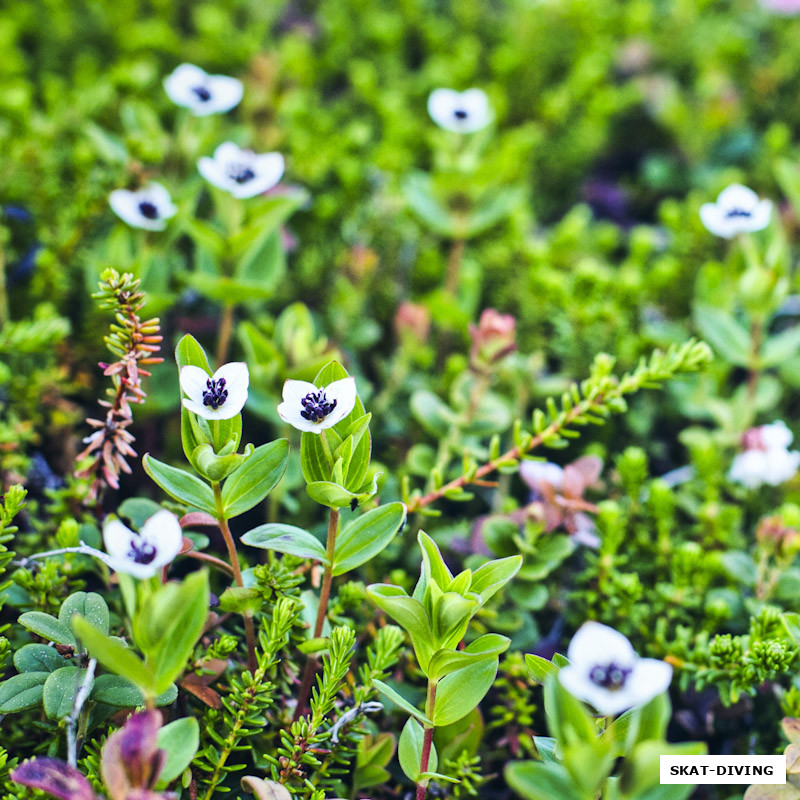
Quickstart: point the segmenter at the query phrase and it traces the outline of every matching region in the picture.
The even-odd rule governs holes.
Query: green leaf
[[[155,680],[151,669],[134,653],[116,640],[100,632],[80,616],[75,616],[72,620],[73,629],[90,653],[99,663],[112,672],[127,678],[149,695],[155,695],[154,684]]]
[[[394,502],[372,509],[347,525],[337,536],[333,561],[333,575],[337,576],[345,573],[368,561],[379,553],[389,544],[405,523],[406,509],[404,503]]]
[[[288,462],[289,445],[287,439],[279,439],[256,448],[250,456],[246,458],[238,470],[226,480],[222,490],[222,500],[227,516],[231,518],[242,514],[262,502],[277,484],[285,473]]]
[[[246,587],[232,586],[225,589],[219,599],[219,606],[222,611],[242,614],[246,612],[252,612],[260,610],[264,603],[261,591],[255,587]]]
[[[69,662],[52,647],[39,643],[25,645],[14,653],[13,663],[19,672],[51,672],[62,667]]]
[[[184,276],[187,283],[201,294],[209,299],[224,305],[235,305],[255,300],[262,300],[270,298],[274,292],[274,288],[254,280],[237,279],[232,277],[198,272],[189,272]]]
[[[768,338],[763,347],[760,362],[761,368],[767,368],[779,365],[796,355],[800,349],[800,326],[794,326]]]
[[[43,687],[43,704],[46,715],[53,720],[59,720],[71,714],[74,706],[75,696],[85,676],[85,671],[73,666],[65,666],[50,674]]]
[[[0,684],[0,714],[13,713],[40,706],[42,700],[44,685],[51,672],[27,672],[22,674],[14,676]]]
[[[148,498],[133,497],[125,499],[119,506],[116,513],[119,517],[128,519],[134,530],[139,530],[145,522],[162,508],[159,504]]]
[[[445,436],[453,425],[457,425],[458,417],[455,412],[434,394],[426,390],[418,390],[413,393],[410,400],[410,410],[415,418],[427,432],[437,437]]]
[[[120,708],[135,708],[145,704],[145,697],[137,686],[129,680],[121,675],[105,674],[96,677],[90,696],[93,701]],[[177,699],[178,691],[176,684],[172,684],[167,690],[155,697],[155,705],[159,706],[170,705]]]
[[[285,253],[282,246],[280,232],[264,228],[259,232],[260,236],[252,245],[238,262],[235,269],[235,278],[244,285],[257,285],[262,293],[272,295],[286,273],[286,262]],[[258,299],[257,295],[252,298],[244,297],[243,302],[252,299]]]
[[[497,634],[485,634],[472,642],[463,650],[444,649],[435,653],[429,664],[427,673],[430,680],[437,681],[451,673],[473,664],[488,660],[495,659],[509,648],[510,638]]]
[[[570,745],[574,742],[580,743],[591,742],[596,738],[596,728],[593,721],[584,705],[563,688],[556,675],[548,677],[544,685],[544,702],[549,732],[565,747]]]
[[[449,238],[455,237],[457,233],[456,226],[446,207],[440,202],[435,193],[432,178],[425,172],[414,172],[407,177],[402,187],[403,194],[408,205],[414,213],[434,232]]]
[[[567,770],[562,766],[554,763],[531,761],[515,761],[507,764],[504,771],[504,776],[507,783],[520,797],[531,800],[585,800],[584,796],[574,784]]]
[[[74,615],[78,614],[103,633],[108,633],[109,627],[109,611],[106,603],[102,596],[96,593],[76,592],[67,597],[63,602],[59,612],[59,621],[69,630],[71,626],[71,620]]]
[[[752,344],[749,332],[728,312],[715,307],[703,304],[697,304],[694,309],[694,319],[699,332],[708,342],[716,352],[731,364],[744,367],[749,366],[752,352]]]
[[[385,584],[373,584],[367,588],[367,596],[380,608],[392,617],[410,636],[420,666],[425,672],[433,654],[433,645],[431,641],[431,622],[421,602],[407,595],[401,587]]]
[[[170,496],[185,504],[202,510],[214,516],[217,514],[213,491],[209,486],[194,475],[161,462],[146,453],[142,460],[143,467],[152,480]]]
[[[322,505],[332,508],[343,508],[351,505],[353,500],[358,500],[358,496],[339,485],[330,481],[317,481],[307,484],[306,488],[308,495],[316,502]]]
[[[175,351],[175,358],[178,368],[189,365],[199,367],[211,375],[212,371],[205,352],[202,347],[193,336],[186,334],[180,340]],[[194,415],[181,405],[181,434],[182,444],[187,460],[191,461],[192,454],[199,445],[203,444],[205,440],[201,435]]]
[[[501,559],[490,561],[480,567],[473,573],[470,587],[470,591],[481,596],[481,607],[516,575],[522,565],[522,556],[517,555]]]
[[[425,716],[425,714],[417,709],[397,692],[386,684],[379,680],[373,679],[373,686],[386,698],[424,724],[431,726],[434,723]]]
[[[197,720],[191,716],[173,721],[162,727],[157,734],[157,745],[166,751],[167,755],[155,790],[163,790],[189,766],[199,746],[199,726]]]
[[[412,782],[417,782],[421,776],[420,769],[424,740],[424,729],[416,719],[410,718],[406,723],[401,734],[398,746],[398,758],[404,773]],[[435,772],[438,765],[438,758],[435,748],[431,743],[427,772]]]
[[[39,636],[55,643],[76,646],[77,642],[72,633],[65,625],[51,615],[40,612],[33,611],[21,614],[18,619],[19,623]]]
[[[183,671],[196,643],[203,631],[209,610],[209,588],[207,570],[190,574],[180,583],[167,583],[148,596],[137,613],[133,623],[134,638],[154,676],[154,690],[156,694],[165,691]]]
[[[529,674],[532,680],[538,684],[543,684],[548,676],[552,674],[554,675],[558,673],[559,667],[546,659],[533,654],[526,654],[525,659]]]
[[[328,563],[325,548],[315,536],[300,528],[286,524],[274,523],[269,523],[256,527],[240,538],[244,544],[262,549],[272,550],[293,555],[300,557],[318,560],[324,564]]]
[[[331,468],[328,463],[322,443],[320,434],[308,432],[301,433],[300,455],[301,467],[303,476],[307,483],[324,482],[329,480],[331,476]],[[330,443],[332,437],[327,434]]]
[[[463,668],[444,677],[437,685],[433,717],[434,724],[438,726],[452,724],[476,708],[493,684],[497,673],[498,659],[487,660]]]

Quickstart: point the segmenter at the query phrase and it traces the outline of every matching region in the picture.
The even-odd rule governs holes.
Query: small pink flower
[[[760,0],[760,5],[766,10],[776,14],[788,16],[800,13],[800,0]]]

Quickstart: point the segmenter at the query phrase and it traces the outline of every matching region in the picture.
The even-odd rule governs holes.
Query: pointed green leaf
[[[343,574],[365,563],[383,550],[392,540],[405,523],[406,511],[404,504],[397,502],[380,506],[362,515],[350,523],[338,534],[335,547],[333,572],[335,576]]]

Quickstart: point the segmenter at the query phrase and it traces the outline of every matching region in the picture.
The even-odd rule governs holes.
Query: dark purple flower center
[[[255,172],[250,167],[245,164],[239,163],[232,163],[227,168],[227,174],[232,180],[239,184],[243,184],[252,180],[255,176]]]
[[[208,102],[211,98],[211,92],[204,86],[198,86],[192,88],[192,90],[201,102]]]
[[[589,679],[597,685],[605,689],[614,690],[618,690],[623,687],[629,675],[633,672],[632,668],[626,667],[622,667],[613,662],[606,665],[597,665],[592,668],[589,673]]]
[[[128,555],[135,563],[146,565],[151,563],[155,558],[157,552],[155,546],[140,538],[131,542]]]
[[[468,113],[466,110],[459,108],[453,112],[455,117],[460,120],[464,120],[468,117]]]
[[[337,404],[337,400],[328,401],[323,389],[315,393],[308,393],[301,401],[304,410],[300,412],[301,416],[305,419],[314,422],[320,422],[329,414],[334,410]]]
[[[139,211],[145,218],[153,220],[158,218],[159,215],[157,207],[150,201],[143,201],[139,203]]]
[[[226,388],[226,378],[220,378],[217,380],[207,379],[207,388],[203,393],[203,404],[210,407],[214,410],[223,405],[227,399],[228,395],[228,391]]]
[[[749,218],[752,216],[752,212],[741,208],[733,208],[725,211],[725,218]]]

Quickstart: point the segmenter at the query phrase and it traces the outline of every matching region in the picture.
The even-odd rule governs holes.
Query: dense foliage
[[[800,432],[800,284],[800,17],[773,11],[792,0],[609,0],[222,2],[3,2],[0,80],[0,481],[0,797],[132,800],[247,798],[489,798],[661,800],[741,798],[745,787],[657,787],[659,753],[777,753],[800,746],[800,477],[791,435]],[[623,633],[640,657],[635,669],[671,669],[671,687],[605,707],[603,690],[622,692],[628,674],[609,663],[582,695],[579,637],[590,619]],[[461,103],[477,120],[474,130],[447,123],[447,102]],[[205,78],[182,99],[179,64],[206,69]],[[217,113],[199,112],[224,74]],[[468,98],[430,93],[447,87],[485,90]],[[800,799],[794,773],[780,800]],[[753,787],[747,800],[773,796]]]

